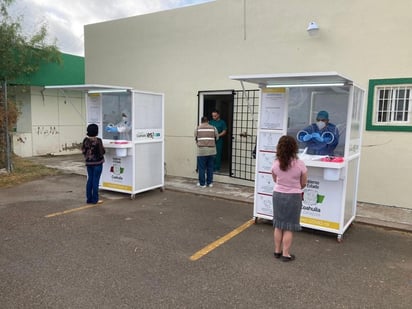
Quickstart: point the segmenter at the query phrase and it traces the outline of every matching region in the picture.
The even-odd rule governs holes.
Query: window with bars
[[[369,130],[392,131],[412,131],[411,112],[412,78],[404,78],[402,79],[388,79],[370,80],[369,85],[368,107],[367,116],[367,122],[366,129]]]

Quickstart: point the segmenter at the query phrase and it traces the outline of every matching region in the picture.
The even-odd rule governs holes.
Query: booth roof
[[[351,85],[353,81],[335,72],[314,72],[312,73],[294,73],[272,74],[239,75],[235,76],[229,76],[230,79],[248,83],[257,84],[262,87],[274,85],[280,86],[285,85],[295,85],[320,84],[336,84],[341,83],[347,85]]]

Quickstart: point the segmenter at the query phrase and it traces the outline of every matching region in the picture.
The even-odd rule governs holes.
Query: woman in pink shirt
[[[272,175],[275,185],[273,195],[273,216],[274,238],[275,249],[274,254],[275,258],[281,258],[285,262],[291,261],[295,259],[294,255],[289,253],[293,238],[293,231],[301,231],[300,218],[302,203],[302,189],[306,186],[307,180],[307,169],[303,161],[298,158],[298,145],[294,137],[285,135],[280,138],[277,146],[276,155],[276,159],[273,164],[272,169]]]

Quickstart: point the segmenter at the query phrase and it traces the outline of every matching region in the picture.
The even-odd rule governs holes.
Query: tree
[[[39,30],[30,37],[23,35],[20,23],[23,17],[12,18],[8,13],[8,9],[15,0],[0,0],[0,81],[1,85],[0,102],[0,167],[5,166],[8,172],[12,172],[10,136],[10,129],[16,124],[18,111],[16,104],[8,99],[7,94],[7,86],[14,80],[27,78],[38,70],[41,64],[50,62],[61,63],[61,57],[56,45],[56,41],[52,44],[47,44],[47,30],[46,25],[41,25]]]

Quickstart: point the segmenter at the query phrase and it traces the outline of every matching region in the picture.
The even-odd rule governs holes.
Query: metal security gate
[[[233,114],[232,139],[231,158],[230,177],[253,181],[255,180],[255,147],[257,139],[257,126],[259,99],[259,90],[247,90],[243,91],[234,91]]]

